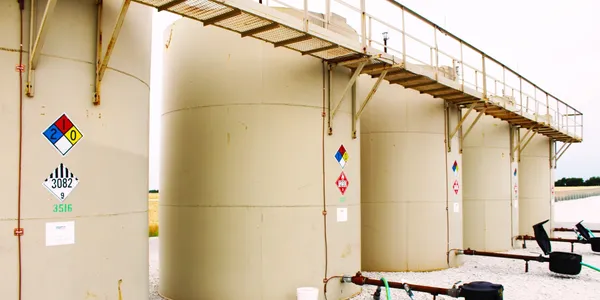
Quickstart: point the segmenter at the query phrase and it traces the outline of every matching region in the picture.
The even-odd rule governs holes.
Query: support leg
[[[131,0],[124,0],[115,25],[108,45],[107,46],[107,50],[100,64],[100,61],[97,62],[96,75],[96,84],[95,95],[93,103],[96,105],[99,105],[101,101],[100,93],[101,87],[101,82],[109,62],[123,24],[126,15],[131,2]],[[102,38],[101,29],[102,7],[102,3],[100,1],[99,5],[98,18],[98,53],[101,58],[102,45],[101,47]]]
[[[34,72],[38,64],[41,53],[44,46],[49,26],[48,24],[53,16],[57,0],[48,0],[44,11],[39,29],[35,38],[35,42],[33,42],[33,37],[30,36],[30,48],[27,79],[26,90],[26,94],[29,98],[34,96],[33,85]],[[31,0],[30,31],[30,35],[33,34],[36,22],[35,17],[35,1]]]

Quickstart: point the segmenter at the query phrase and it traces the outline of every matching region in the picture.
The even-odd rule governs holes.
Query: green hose
[[[392,300],[391,298],[391,294],[388,282],[387,281],[383,276],[381,279],[383,282],[386,289],[386,296],[387,300]]]
[[[582,262],[580,264],[587,267],[599,272],[600,272],[600,269],[598,268]]]

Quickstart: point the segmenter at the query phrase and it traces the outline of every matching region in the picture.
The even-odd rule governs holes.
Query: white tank
[[[148,219],[147,215],[148,171],[148,119],[152,9],[136,4],[131,5],[103,81],[101,106],[93,106],[96,51],[96,1],[59,0],[56,5],[35,74],[33,99],[23,96],[23,113],[21,203],[21,251],[22,299],[72,300],[77,299],[117,299],[120,288],[123,299],[148,299]],[[12,234],[17,225],[19,169],[19,93],[24,93],[28,66],[28,53],[23,54],[23,87],[19,88],[19,73],[15,71],[19,62],[20,26],[18,2],[0,0],[0,132],[4,144],[0,151],[0,188],[3,192],[0,203],[0,264],[2,271],[0,286],[3,299],[18,299],[19,259],[18,239]],[[104,1],[104,49],[113,27],[121,1]],[[23,37],[25,52],[29,49],[29,31],[30,1],[25,1]],[[36,1],[36,25],[41,21],[46,1]],[[70,121],[60,118],[65,113]]]
[[[448,249],[462,247],[462,193],[453,189],[455,180],[460,187],[462,169],[457,136],[453,140],[452,151],[448,153],[446,143],[446,118],[444,100],[396,85],[392,85],[384,81],[366,108],[360,120],[361,135],[362,211],[362,266],[364,271],[427,271],[448,268],[447,254]],[[360,104],[364,100],[376,80],[362,75],[358,83],[358,100]],[[456,127],[458,113],[456,109],[449,112],[451,125]]]
[[[241,38],[238,34],[214,27],[203,27],[201,23],[188,19],[180,19],[167,29],[164,71],[164,98],[162,118],[161,197],[159,214],[161,227],[160,260],[160,293],[169,299],[257,299],[270,300],[293,299],[297,288],[310,286],[319,288],[319,299],[323,299],[323,280],[325,275],[353,274],[360,270],[360,139],[351,139],[351,93],[347,94],[341,109],[335,116],[332,136],[327,136],[327,127],[323,128],[324,79],[327,75],[320,60],[251,38]],[[349,297],[359,291],[359,287],[351,284],[340,285],[339,280],[331,280],[328,286],[328,299]],[[351,76],[348,70],[339,67],[334,76],[334,99],[338,99]],[[327,205],[327,245],[325,245],[323,207],[324,191]],[[335,183],[343,173],[348,183],[343,195]],[[343,144],[345,151],[343,166],[336,159],[336,154]]]
[[[464,247],[482,251],[505,251],[512,247],[511,232],[513,228],[511,216],[512,207],[511,202],[511,180],[510,137],[510,127],[508,123],[490,116],[482,116],[463,141],[464,211]],[[472,124],[478,113],[473,110],[464,123],[466,127]],[[462,114],[467,114],[465,109]]]
[[[552,188],[554,184],[551,177],[550,159],[551,143],[549,138],[540,134],[536,134],[526,146],[521,155],[519,180],[520,208],[519,221],[520,227],[519,234],[524,235],[533,235],[533,225],[548,219],[552,219],[551,207],[552,205]],[[521,136],[525,135],[527,129],[521,129]]]

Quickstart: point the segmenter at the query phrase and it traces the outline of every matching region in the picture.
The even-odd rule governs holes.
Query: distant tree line
[[[155,189],[151,189],[150,191],[149,189],[149,193],[154,193],[152,194],[156,193],[159,193],[159,190]]]
[[[555,182],[555,186],[600,186],[600,177],[599,177],[593,176],[595,177],[591,177],[586,180],[582,178],[563,178]]]

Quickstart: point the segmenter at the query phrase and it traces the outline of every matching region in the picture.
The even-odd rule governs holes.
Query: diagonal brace
[[[380,75],[375,83],[364,101],[363,101],[359,110],[356,114],[354,118],[354,120],[358,120],[369,101],[372,99],[382,81],[385,77],[388,72],[388,70],[384,70]]]
[[[33,70],[35,70],[39,61],[39,57],[42,50],[44,46],[45,40],[48,30],[48,21],[52,18],[55,6],[56,6],[57,0],[48,0],[42,19],[34,45],[30,57],[29,67]]]
[[[99,3],[98,26],[99,36],[98,43],[97,47],[99,47],[98,51],[99,55],[97,63],[96,74],[96,93],[94,99],[94,104],[100,104],[100,94],[101,82],[105,73],[120,32],[126,15],[131,2],[131,0],[124,0],[112,33],[111,38],[107,47],[107,50],[102,60],[101,58],[101,28],[100,29],[101,22],[100,22],[102,15],[101,11],[102,9],[102,2]]]
[[[529,135],[533,130],[536,127],[534,126],[530,128],[529,129],[525,134],[523,137],[519,138],[519,141],[512,150],[512,153],[514,153],[518,148],[520,152],[521,149],[525,149],[523,148],[525,147],[521,148],[521,144]],[[520,132],[519,130],[519,134],[520,136]],[[532,135],[533,136],[535,133],[532,134]],[[520,153],[519,151],[519,155],[520,157]]]
[[[537,130],[533,130],[533,133],[530,135],[525,144],[522,145],[519,149],[519,162],[520,160],[521,154],[522,152],[533,138],[537,133]]]
[[[572,144],[572,142],[568,142],[570,143],[564,143],[563,145],[557,152],[552,159],[555,160],[555,163],[558,162],[558,161],[560,158]],[[565,147],[566,145],[566,149]]]
[[[380,75],[370,91],[367,96],[365,100],[363,101],[359,110],[355,115],[354,113],[354,109],[353,111],[354,117],[353,115],[352,126],[352,137],[356,139],[356,124],[363,112],[365,108],[376,92],[382,81],[386,76],[389,70],[384,70]]]
[[[471,124],[468,128],[466,132],[462,135],[461,139],[464,141],[464,140],[470,132],[474,126],[483,115],[487,109],[487,107],[484,107],[482,111],[480,111],[476,118]]]
[[[342,103],[345,96],[348,91],[354,84],[361,73],[364,67],[367,63],[366,61],[362,62],[361,62],[355,71],[353,75],[349,81],[340,97],[340,99],[335,106],[333,110],[330,111],[330,117],[332,121],[335,115]],[[330,83],[329,87],[331,90],[332,86],[332,83]]]
[[[34,96],[33,87],[33,72],[36,68],[39,61],[40,56],[45,43],[46,37],[48,31],[49,23],[53,15],[57,0],[48,0],[47,4],[42,17],[41,23],[36,36],[35,42],[30,45],[30,51],[28,69],[28,75],[26,88],[26,92],[27,96],[32,97]],[[35,19],[35,14],[34,16],[35,8],[31,7],[32,13],[30,25],[31,26],[30,30],[32,35],[34,29]],[[32,0],[32,6],[35,5]],[[32,41],[30,36],[30,42]]]
[[[454,130],[453,131],[450,135],[449,140],[452,140],[453,138],[461,127],[464,122],[468,116],[473,110],[477,102],[473,102],[470,106],[467,112],[461,119]]]

